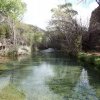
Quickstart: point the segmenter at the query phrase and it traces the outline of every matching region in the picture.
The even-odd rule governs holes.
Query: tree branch
[[[100,0],[96,0],[96,1],[100,6]]]

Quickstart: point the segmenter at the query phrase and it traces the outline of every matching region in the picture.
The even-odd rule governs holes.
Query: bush
[[[84,62],[86,57],[86,53],[82,53],[82,52],[78,54],[78,59],[79,57],[80,61]]]
[[[88,64],[86,65],[91,65],[93,69],[98,70],[99,69],[100,71],[100,56],[98,56],[91,54],[83,53],[79,53],[78,55],[78,59],[83,63]]]

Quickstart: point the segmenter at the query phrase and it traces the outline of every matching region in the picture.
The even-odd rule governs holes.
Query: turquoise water
[[[84,67],[77,63],[77,62],[75,59],[67,57],[63,57],[62,55],[58,54],[36,54],[38,55],[34,55],[31,57],[27,57],[23,59],[19,58],[18,60],[10,60],[12,61],[4,65],[11,68],[11,70],[0,72],[0,92],[2,92],[4,88],[5,88],[11,84],[15,86],[17,90],[18,90],[22,91],[25,96],[25,100],[100,100],[100,80],[99,76],[89,70],[86,70]]]

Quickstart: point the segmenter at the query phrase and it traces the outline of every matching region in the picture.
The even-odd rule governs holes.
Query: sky
[[[25,23],[34,25],[39,27],[43,29],[46,29],[47,26],[49,21],[51,18],[52,14],[50,10],[53,8],[54,8],[59,4],[63,4],[65,1],[65,0],[24,0],[25,4],[26,2],[27,7],[27,11],[25,13],[22,21]],[[78,12],[78,16],[77,14],[76,18],[79,24],[81,22],[82,25],[87,26],[88,26],[89,21],[91,14],[91,12],[99,5],[94,1],[96,0],[86,0],[89,2],[85,2],[85,1],[81,3],[80,4],[80,0],[66,0],[66,3],[67,2],[71,2],[73,5],[73,9],[77,11]]]

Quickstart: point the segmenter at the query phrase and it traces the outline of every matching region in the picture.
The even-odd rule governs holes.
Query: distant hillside
[[[33,36],[34,38],[34,35],[39,34],[40,35],[41,34],[42,35],[46,32],[44,30],[36,26],[31,25],[19,22],[17,22],[15,26],[16,31],[15,29],[16,33],[16,40],[18,40],[18,42],[19,42],[24,39],[29,42],[30,39],[28,38],[31,38],[31,40]],[[6,20],[4,22],[0,23],[0,40],[4,39],[2,38],[11,39],[12,43],[13,41],[13,34],[11,33],[11,29],[9,25]]]
[[[32,32],[36,33],[37,32],[45,33],[46,32],[42,29],[36,26],[31,25],[29,24],[21,23],[17,23],[16,26],[18,30],[22,33],[28,32],[32,33]]]
[[[27,41],[29,45],[37,44],[38,42],[43,41],[39,39],[41,38],[42,40],[42,38],[45,33],[46,32],[42,29],[36,26],[31,25],[23,23],[17,23],[16,25],[18,36],[22,37],[21,40],[23,40]]]

